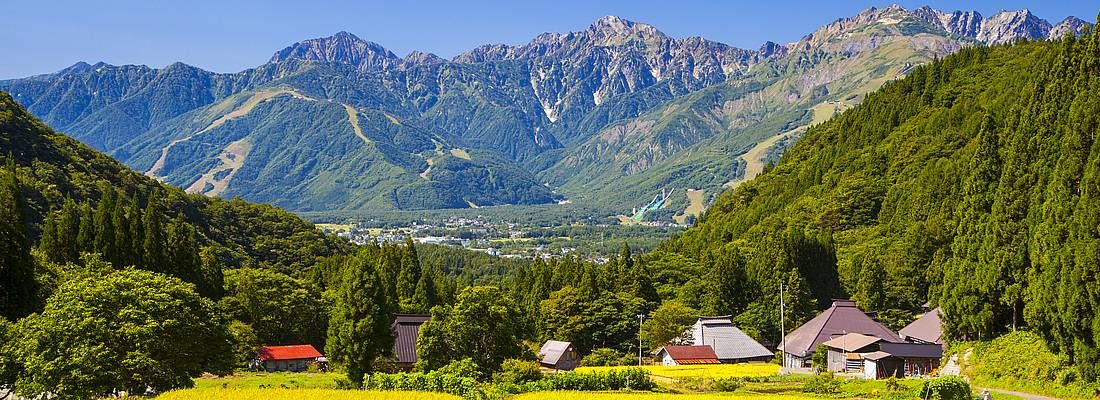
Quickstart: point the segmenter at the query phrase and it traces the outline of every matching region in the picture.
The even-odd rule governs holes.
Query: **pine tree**
[[[34,261],[31,255],[31,246],[28,238],[23,194],[14,161],[9,157],[6,170],[0,179],[0,316],[13,320],[21,318],[33,312],[37,307],[37,284],[34,273]]]
[[[154,192],[150,197],[145,211],[143,217],[143,224],[144,240],[142,241],[143,253],[143,260],[145,268],[152,271],[161,272],[166,272],[170,270],[169,262],[167,254],[165,234],[162,223],[163,213],[163,206],[159,197]]]
[[[93,219],[93,223],[95,234],[94,251],[100,253],[105,260],[117,266],[120,266],[120,255],[118,249],[116,235],[117,231],[114,224],[114,213],[117,201],[115,190],[107,185],[101,186],[101,197],[96,208]]]
[[[438,289],[436,285],[437,280],[434,269],[429,268],[421,275],[416,287],[415,294],[412,302],[414,306],[413,311],[424,313],[428,311],[434,306],[439,304],[439,298]]]
[[[414,307],[414,298],[422,273],[415,247],[411,238],[406,238],[405,246],[401,251],[400,271],[398,276],[396,289],[399,301],[403,309],[409,307]]]
[[[145,238],[144,229],[144,222],[140,207],[135,200],[129,203],[128,219],[130,224],[128,228],[129,229],[130,247],[129,249],[133,264],[142,268],[147,268],[144,258],[144,242]]]
[[[365,374],[373,371],[374,361],[378,356],[388,353],[392,347],[394,339],[391,330],[394,312],[391,301],[387,299],[387,291],[383,286],[374,258],[367,256],[363,250],[357,257],[352,257],[344,268],[343,277],[336,291],[336,297],[330,320],[326,350],[333,361],[346,367],[348,378],[357,385],[361,385]]]

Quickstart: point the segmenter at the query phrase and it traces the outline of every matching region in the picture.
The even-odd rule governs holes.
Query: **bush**
[[[827,373],[816,374],[804,383],[800,391],[807,393],[824,394],[834,394],[840,392],[840,383],[831,372]]]
[[[953,376],[948,376],[935,379],[925,382],[921,392],[921,399],[938,400],[968,400],[971,396],[971,390],[969,384],[964,380],[959,377]]]
[[[744,383],[740,379],[734,378],[716,378],[713,382],[713,390],[720,392],[733,392],[742,387]]]
[[[471,378],[479,381],[483,380],[486,374],[480,368],[471,358],[465,358],[465,359],[453,361],[439,369],[438,372],[442,374],[460,377]]]
[[[625,368],[627,369],[593,373],[559,373],[548,375],[538,381],[530,382],[522,389],[526,392],[539,391],[598,391],[621,390],[649,391],[655,388],[656,386],[646,371],[640,368]]]
[[[625,356],[621,353],[613,349],[607,348],[598,348],[588,355],[582,358],[581,363],[582,366],[596,367],[603,366],[617,366],[622,365],[622,362]]]
[[[486,396],[475,379],[443,373],[439,371],[434,371],[427,373],[406,373],[390,374],[378,373],[366,376],[364,380],[363,389],[368,390],[397,391],[421,391],[445,393],[472,399],[482,399]]]
[[[493,379],[494,383],[513,384],[521,384],[536,381],[542,378],[542,374],[538,362],[514,359],[507,359],[501,365],[502,371],[494,374]]]

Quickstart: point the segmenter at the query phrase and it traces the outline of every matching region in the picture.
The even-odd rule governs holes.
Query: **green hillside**
[[[744,272],[753,293],[761,293],[764,300],[732,304],[728,312],[751,316],[755,304],[774,304],[777,278],[793,270],[813,292],[832,291],[850,296],[885,321],[905,320],[927,300],[945,309],[949,337],[959,340],[988,339],[1022,326],[1041,334],[1055,351],[1068,355],[1088,381],[1097,379],[1098,302],[1095,295],[1099,239],[1096,205],[1100,142],[1096,142],[1100,111],[1100,34],[1077,40],[962,49],[959,53],[913,71],[907,78],[887,84],[855,108],[824,124],[809,129],[771,171],[722,195],[697,225],[666,245],[661,254],[677,254],[712,264],[730,254],[744,254]],[[837,276],[829,279],[814,265],[832,266]]]
[[[34,242],[42,235],[40,224],[56,216],[68,201],[75,206],[98,207],[106,192],[137,210],[145,209],[151,197],[159,200],[164,224],[169,224],[177,218],[195,231],[199,245],[210,247],[211,254],[218,254],[218,262],[228,267],[250,266],[272,268],[291,273],[312,264],[317,257],[332,255],[349,249],[347,244],[324,235],[310,224],[287,212],[270,206],[250,204],[240,200],[225,201],[198,195],[188,195],[179,189],[161,184],[129,169],[120,163],[66,136],[56,133],[32,116],[6,93],[0,92],[0,149],[13,159],[26,201],[27,221]],[[119,206],[119,213],[132,217],[131,211]]]

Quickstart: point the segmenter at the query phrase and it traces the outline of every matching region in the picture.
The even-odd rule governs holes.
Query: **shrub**
[[[646,371],[640,368],[625,368],[627,369],[593,373],[560,373],[548,375],[538,381],[530,382],[523,388],[525,392],[538,391],[596,391],[625,390],[648,391],[654,389],[656,386]]]
[[[733,392],[742,387],[744,383],[740,379],[734,378],[717,378],[713,380],[713,390],[720,392]]]
[[[538,362],[514,359],[507,359],[501,365],[502,371],[493,375],[493,380],[495,383],[514,384],[520,384],[528,382],[536,381],[542,378],[542,374],[540,370]]]
[[[964,380],[955,376],[942,377],[925,382],[921,394],[921,398],[932,400],[968,400],[971,395],[971,390],[969,384]]]
[[[834,394],[840,392],[840,382],[836,379],[832,373],[821,373],[813,376],[803,384],[801,391],[806,393],[825,394]]]
[[[819,344],[815,349],[811,357],[812,365],[814,369],[819,371],[823,371],[827,370],[828,350],[826,346]]]
[[[581,365],[584,366],[596,367],[601,366],[616,366],[621,365],[624,355],[616,350],[608,348],[600,348],[595,350],[581,360]]]
[[[439,371],[434,371],[427,373],[404,373],[390,374],[378,373],[366,376],[364,380],[363,389],[368,390],[397,391],[422,391],[452,394],[466,398],[481,399],[487,397],[475,379],[443,373]]]
[[[485,372],[481,370],[479,366],[470,358],[465,358],[465,359],[453,361],[437,370],[442,374],[475,379],[481,381],[485,376]]]

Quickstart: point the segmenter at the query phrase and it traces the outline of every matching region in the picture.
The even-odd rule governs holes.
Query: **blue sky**
[[[160,66],[179,61],[217,72],[234,72],[264,63],[275,51],[302,39],[324,36],[343,30],[380,44],[401,56],[413,50],[429,51],[448,58],[482,43],[521,44],[540,33],[578,31],[603,15],[615,15],[652,25],[674,37],[699,36],[740,47],[756,48],[767,39],[781,43],[795,40],[817,27],[843,16],[850,16],[867,7],[889,5],[892,1],[794,1],[588,0],[490,1],[334,1],[318,0],[296,1],[161,1],[81,1],[5,0],[0,12],[0,55],[0,80],[55,71],[79,61]],[[1100,2],[1035,0],[1027,1],[927,1],[899,1],[909,9],[926,4],[944,10],[976,10],[987,16],[1001,9],[1027,8],[1054,24],[1070,14],[1092,22],[1100,8]]]

